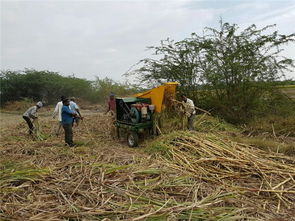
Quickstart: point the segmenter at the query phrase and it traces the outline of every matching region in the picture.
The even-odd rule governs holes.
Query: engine
[[[135,124],[148,122],[152,120],[152,116],[154,112],[155,108],[155,105],[150,104],[150,99],[134,98],[117,98],[116,100],[117,120],[122,122]]]
[[[130,112],[130,116],[132,123],[141,123],[143,122],[150,121],[152,117],[152,115],[154,111],[155,107],[154,105],[150,105],[145,103],[135,103],[137,104],[132,104],[131,107]]]

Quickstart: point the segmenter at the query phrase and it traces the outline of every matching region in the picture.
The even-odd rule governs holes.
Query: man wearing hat
[[[37,113],[38,109],[40,109],[43,105],[41,101],[38,101],[36,105],[31,107],[28,109],[27,110],[23,115],[23,119],[27,122],[29,129],[29,134],[32,134],[34,129],[34,126],[31,120],[32,119],[34,120],[38,118]]]

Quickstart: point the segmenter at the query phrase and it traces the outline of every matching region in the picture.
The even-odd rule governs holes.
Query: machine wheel
[[[138,143],[139,139],[138,134],[134,131],[132,131],[128,133],[127,138],[128,146],[130,147],[134,147],[138,146]]]

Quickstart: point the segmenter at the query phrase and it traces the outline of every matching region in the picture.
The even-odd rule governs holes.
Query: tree
[[[0,83],[1,105],[8,101],[15,101],[27,98],[37,101],[41,100],[47,103],[52,104],[59,100],[61,95],[68,97],[73,96],[93,102],[104,102],[110,92],[112,92],[120,96],[124,96],[136,93],[141,88],[136,88],[132,85],[126,82],[122,83],[117,82],[109,78],[100,79],[98,78],[94,81],[78,78],[71,76],[66,77],[59,74],[59,73],[48,71],[39,71],[31,69],[26,69],[23,71],[1,71],[0,76]]]
[[[154,50],[159,59],[152,59],[148,58],[141,61],[142,66],[130,73],[140,76],[141,83],[146,83],[150,84],[161,83],[168,81],[178,81],[180,84],[180,90],[184,91],[198,103],[213,109],[217,112],[221,113],[227,118],[233,121],[240,121],[249,117],[264,95],[266,91],[272,88],[270,83],[280,79],[283,75],[284,71],[294,69],[294,60],[280,56],[283,50],[281,46],[295,40],[295,34],[285,35],[281,35],[276,31],[269,33],[270,29],[276,25],[267,26],[259,30],[254,24],[241,31],[236,24],[223,23],[221,20],[219,30],[212,28],[205,28],[203,36],[192,33],[190,37],[178,42],[175,42],[169,39],[161,42],[160,46],[149,48]]]
[[[109,95],[111,92],[115,94],[117,96],[124,96],[136,93],[139,91],[139,88],[137,88],[133,85],[129,84],[128,82],[122,83],[117,82],[107,77],[103,79],[96,77],[96,79],[92,84],[94,90],[97,95],[99,96],[97,100],[100,102],[104,102],[109,96]]]
[[[22,71],[1,71],[0,79],[1,85],[0,91],[1,93],[1,105],[8,101],[13,101],[20,100],[24,98],[29,98],[35,101],[41,100],[50,103],[54,103],[59,99],[61,95],[68,96],[76,96],[85,99],[90,100],[95,97],[93,94],[95,92],[92,86],[92,82],[87,80],[73,77],[65,77],[55,72],[45,71],[40,71],[29,69]]]

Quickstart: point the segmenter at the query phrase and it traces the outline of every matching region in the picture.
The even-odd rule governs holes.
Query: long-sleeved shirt
[[[27,110],[23,115],[23,116],[28,117],[34,119],[38,117],[37,114],[37,109],[38,111],[37,106],[33,106],[28,109]]]
[[[69,107],[70,106],[65,106],[64,104],[61,111],[62,117],[62,124],[72,124],[73,122],[73,115],[76,113],[72,111]]]
[[[58,119],[61,123],[62,119],[62,115],[61,112],[63,105],[62,101],[61,101],[57,103],[54,111],[53,116],[58,115]]]

